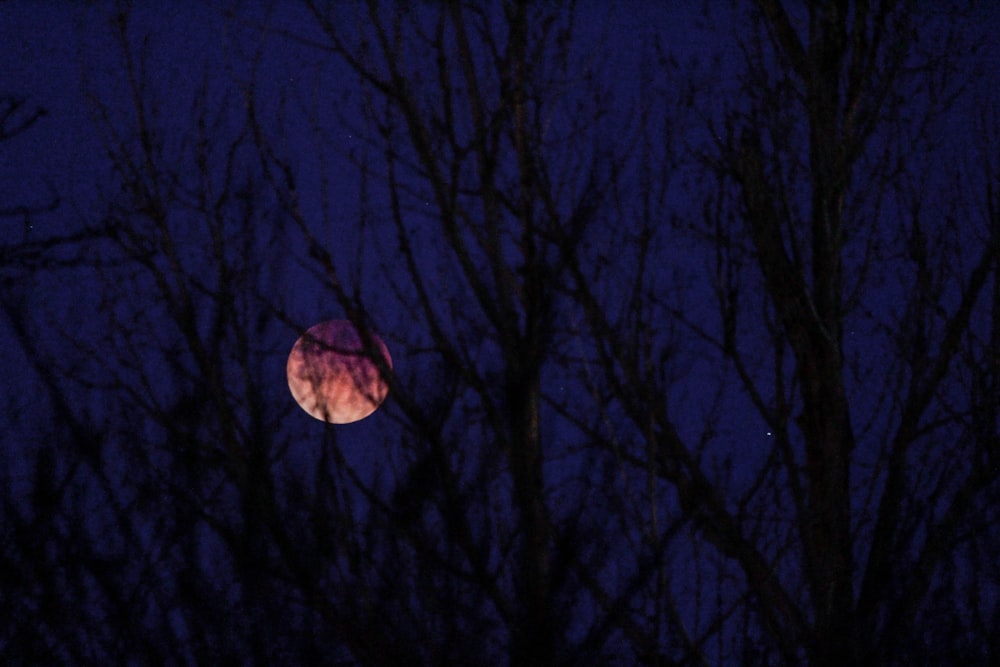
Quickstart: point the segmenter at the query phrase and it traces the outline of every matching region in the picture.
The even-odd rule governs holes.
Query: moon
[[[288,384],[292,396],[302,409],[316,419],[335,424],[347,424],[366,418],[377,410],[388,394],[388,386],[371,355],[381,354],[387,366],[392,367],[391,357],[383,341],[373,333],[368,334],[374,349],[365,349],[364,339],[350,320],[330,320],[312,326],[296,341],[289,355],[286,368]]]

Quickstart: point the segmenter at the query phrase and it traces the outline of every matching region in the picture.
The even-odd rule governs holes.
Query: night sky
[[[614,3],[26,2],[0,2],[0,663],[7,664],[651,665],[738,664],[991,664],[1000,659],[1000,218],[999,13],[992,3],[796,2]],[[333,425],[308,416],[290,396],[285,365],[295,340],[315,323],[341,318],[382,338],[392,355],[387,402],[361,422]]]

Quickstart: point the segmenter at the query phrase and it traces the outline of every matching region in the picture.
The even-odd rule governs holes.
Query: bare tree
[[[778,2],[760,2],[747,14],[753,29],[744,40],[740,93],[711,128],[716,144],[703,154],[708,172],[719,175],[718,188],[707,188],[701,229],[713,254],[718,315],[709,327],[678,308],[677,316],[706,341],[737,380],[774,440],[770,453],[745,487],[728,493],[704,466],[711,458],[679,436],[679,417],[668,412],[661,399],[670,389],[624,353],[608,360],[606,374],[628,377],[622,387],[643,387],[636,425],[648,423],[662,479],[673,486],[704,539],[739,570],[754,612],[782,661],[816,664],[888,664],[919,634],[917,619],[942,567],[972,568],[954,561],[973,521],[983,535],[996,532],[991,520],[980,524],[976,507],[996,483],[996,469],[980,459],[996,435],[995,407],[967,378],[996,372],[994,315],[998,244],[991,168],[975,193],[935,174],[933,124],[961,92],[961,74],[950,68],[961,48],[960,38],[903,3],[834,3],[791,9]],[[651,320],[630,329],[608,322],[597,304],[590,319],[594,330],[608,341],[625,340],[657,327]],[[972,212],[967,201],[988,202]]]
[[[629,515],[630,531],[652,545],[651,568],[634,561],[635,589],[677,576],[664,555],[706,545],[719,575],[718,602],[693,634],[661,585],[648,605],[673,621],[669,641],[653,638],[646,623],[619,611],[644,599],[631,588],[609,593],[598,569],[579,576],[595,607],[631,642],[638,658],[710,659],[709,638],[728,640],[743,605],[753,617],[749,638],[787,662],[834,664],[892,661],[914,633],[940,565],[952,562],[979,501],[997,481],[993,466],[974,463],[996,432],[995,407],[982,388],[995,373],[991,298],[998,244],[992,204],[972,213],[965,202],[995,200],[987,178],[975,193],[933,174],[934,126],[963,90],[955,67],[964,43],[952,27],[903,4],[835,3],[793,10],[773,1],[749,9],[739,87],[722,115],[705,113],[715,144],[695,148],[702,177],[714,174],[718,188],[704,187],[704,206],[673,212],[682,219],[697,210],[702,218],[687,235],[669,228],[670,216],[627,213],[617,181],[631,168],[624,153],[585,156],[558,142],[560,82],[571,80],[576,62],[553,79],[545,29],[560,36],[560,23],[515,2],[491,12],[458,4],[419,16],[368,5],[365,36],[351,42],[343,18],[312,5],[332,53],[345,59],[372,91],[371,118],[385,142],[388,193],[402,253],[438,353],[459,358],[466,346],[448,335],[468,325],[468,311],[444,314],[415,251],[406,203],[431,202],[446,253],[483,323],[475,328],[497,344],[510,397],[528,404],[496,402],[519,420],[507,457],[519,526],[521,575],[532,588],[522,619],[532,628],[546,627],[550,550],[567,528],[554,517],[544,461],[559,449],[522,428],[544,418],[546,401],[569,423],[631,474],[654,473],[644,510]],[[738,464],[748,482],[731,484],[711,467],[737,463],[741,445],[705,428],[695,440],[669,399],[699,376],[675,377],[677,338],[663,330],[689,332],[707,345],[701,350],[739,385],[733,405],[756,410],[771,452]],[[719,310],[713,321],[664,294],[670,286],[656,269],[656,243],[694,243],[702,237]],[[570,344],[585,350],[582,357],[564,359],[594,400],[580,412],[620,418],[594,421],[544,392],[548,353]],[[609,241],[620,259],[610,284],[604,256],[586,250],[593,241]],[[599,146],[597,125],[573,128],[573,146]],[[674,494],[678,510],[651,532],[659,504]],[[575,311],[586,325],[561,338],[557,321]],[[693,527],[684,546],[667,545],[682,521]],[[639,194],[650,205],[664,185]],[[467,363],[454,363],[466,378],[478,375]],[[619,235],[596,220],[611,219]]]
[[[116,90],[92,87],[94,115],[109,154],[100,200],[77,236],[3,246],[3,304],[10,336],[26,354],[51,422],[43,429],[22,414],[2,439],[28,452],[3,495],[2,600],[17,616],[0,631],[0,654],[10,661],[298,664],[899,664],[956,659],[968,664],[996,659],[997,507],[1000,316],[1000,240],[992,118],[980,118],[985,148],[971,165],[934,138],[962,98],[961,14],[942,20],[906,3],[842,1],[803,5],[762,0],[736,10],[738,48],[721,49],[728,78],[699,77],[652,36],[637,59],[638,92],[615,87],[612,61],[578,29],[594,9],[541,3],[304,3],[294,21],[241,9],[231,15],[237,60],[186,89],[152,75],[157,41],[123,3],[109,25],[119,58]],[[379,332],[392,350],[394,367],[373,355],[390,387],[390,401],[361,426],[336,429],[299,414],[283,386],[284,360],[295,336],[319,319],[334,315]],[[275,94],[266,64],[273,41],[303,61],[344,68],[345,96],[297,97],[295,86]],[[30,307],[21,277],[30,268],[42,279],[97,286],[49,309]],[[345,202],[329,166],[346,156],[357,173]],[[74,307],[92,312],[92,326],[66,327]],[[303,155],[295,133],[306,133],[315,155]],[[186,116],[171,97],[192,95]]]
[[[586,238],[602,199],[610,190],[618,156],[605,165],[592,95],[600,93],[568,65],[570,14],[520,4],[486,9],[453,4],[420,12],[373,6],[341,15],[335,8],[310,5],[326,52],[345,61],[362,84],[368,151],[358,158],[366,190],[379,191],[362,202],[385,249],[382,272],[393,293],[373,302],[381,312],[400,312],[408,329],[394,331],[397,343],[411,351],[412,371],[392,374],[391,382],[402,425],[398,443],[408,464],[391,488],[363,487],[392,553],[394,587],[401,596],[425,591],[441,599],[417,597],[415,619],[381,613],[381,625],[393,628],[388,642],[437,662],[491,662],[504,655],[514,664],[558,664],[600,659],[622,622],[590,600],[612,561],[611,535],[598,536],[598,524],[615,515],[606,505],[617,492],[603,489],[573,455],[572,424],[551,402],[564,388],[558,351],[572,344],[574,331],[560,323],[567,300],[566,260]],[[369,303],[358,298],[337,259],[317,240],[316,226],[345,224],[332,216],[318,223],[302,218],[297,221],[343,310],[353,317],[368,318]],[[272,185],[291,211],[301,198],[288,163],[262,139],[267,157],[274,161]],[[357,652],[376,662],[388,639],[371,634],[371,617],[359,614],[366,632],[356,632]],[[589,111],[565,128],[568,109],[587,104]],[[388,565],[384,555],[365,564],[381,574]],[[571,641],[571,628],[583,624],[585,640]],[[344,585],[349,591],[361,577],[352,571]],[[440,377],[441,387],[429,386],[427,377]],[[360,23],[370,27],[358,35],[351,31]]]

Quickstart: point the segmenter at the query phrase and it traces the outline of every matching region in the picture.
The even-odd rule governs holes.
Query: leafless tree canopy
[[[0,505],[0,656],[8,664],[651,665],[831,665],[993,664],[1000,655],[1000,208],[996,100],[977,98],[977,14],[969,8],[884,0],[711,2],[711,49],[685,54],[672,43],[679,33],[649,29],[623,40],[619,15],[582,2],[307,2],[266,12],[242,6],[215,17],[230,39],[225,63],[209,59],[181,85],[159,69],[176,48],[137,7],[96,7],[114,62],[112,82],[84,77],[92,123],[105,151],[94,159],[94,200],[74,205],[52,194],[1,203],[0,306],[11,376],[5,386]],[[337,317],[382,336],[393,358],[371,355],[390,391],[386,404],[359,425],[333,427],[307,417],[289,397],[283,370],[292,343],[313,323]],[[11,96],[0,100],[0,148],[57,120]]]

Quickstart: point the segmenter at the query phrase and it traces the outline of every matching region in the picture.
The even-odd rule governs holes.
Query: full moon
[[[382,404],[388,393],[388,385],[381,376],[372,354],[380,354],[391,369],[392,361],[387,348],[380,338],[372,333],[370,338],[375,350],[366,350],[362,337],[350,320],[332,320],[320,323],[308,329],[295,343],[289,355],[286,370],[290,392],[302,409],[316,419],[335,424],[345,424],[355,422],[369,416]]]

